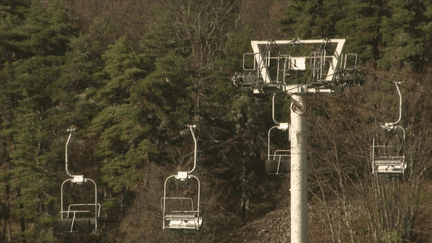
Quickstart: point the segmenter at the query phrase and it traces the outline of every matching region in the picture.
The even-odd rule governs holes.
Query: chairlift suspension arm
[[[274,92],[272,99],[272,118],[274,122],[275,123],[279,125],[279,121],[278,123],[275,119],[275,117],[274,112],[275,114],[274,110],[275,96],[276,95]]]
[[[69,136],[66,143],[65,148],[65,169],[68,176],[73,177],[75,176],[69,172],[68,167],[68,146],[70,142],[72,135],[75,130],[74,128],[67,129],[68,133],[69,131]]]
[[[398,124],[401,120],[402,114],[402,96],[398,85],[402,82],[394,82],[397,89],[397,90],[399,97],[399,117],[398,121],[393,124],[394,125]]]
[[[275,97],[276,93],[274,93],[272,97],[272,118],[274,122],[277,125],[273,127],[277,127],[278,129],[285,130],[289,128],[289,123],[285,123],[277,122],[275,118],[275,108],[274,110]],[[292,99],[292,102],[296,102],[296,100],[294,99]],[[271,127],[270,131],[272,129]]]
[[[271,148],[271,140],[270,142],[271,135],[270,137],[271,133],[271,132],[273,129],[278,127],[278,125],[276,126],[274,126],[269,129],[268,134],[268,144],[267,142],[268,148],[268,158],[270,158],[271,154],[270,150]]]
[[[195,129],[196,125],[188,125],[189,129],[190,127],[191,132],[194,142],[194,165],[192,169],[193,170],[188,171],[188,174],[194,173],[192,172],[194,171],[196,167],[197,151],[197,142],[193,129],[194,127]]]
[[[399,97],[399,116],[397,121],[392,123],[385,123],[384,127],[390,129],[394,128],[394,126],[400,123],[402,115],[402,96],[398,85],[402,83],[400,82],[392,82],[395,84]]]

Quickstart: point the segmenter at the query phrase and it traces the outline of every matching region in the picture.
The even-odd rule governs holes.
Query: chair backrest
[[[69,228],[68,232],[73,233],[76,231],[79,233],[89,233],[88,230],[81,230],[86,228],[79,225],[84,225],[86,221],[91,222],[92,229],[90,232],[94,231],[97,232],[98,226],[97,220],[100,215],[101,205],[97,201],[97,186],[95,182],[91,179],[85,178],[79,184],[91,182],[94,187],[94,202],[83,203],[75,204],[71,204],[67,205],[67,211],[64,204],[64,197],[65,193],[64,186],[66,182],[70,182],[76,184],[72,178],[69,178],[64,181],[61,186],[61,210],[60,212],[61,218],[59,222],[59,229],[61,233],[66,232],[62,230],[65,228],[64,224],[69,224]],[[78,222],[76,230],[74,230],[74,225]]]
[[[164,187],[164,195],[161,199],[161,207],[163,215],[163,229],[192,229],[190,228],[198,229],[197,223],[194,221],[201,220],[200,215],[200,181],[196,176],[192,175],[187,175],[187,178],[179,177],[179,175],[171,175],[165,180]],[[180,183],[194,179],[197,183],[196,203],[194,203],[194,199],[188,197],[170,196],[169,190],[173,189],[167,185],[171,181]],[[177,221],[185,222],[183,223],[177,223]],[[196,205],[196,208],[193,206]]]

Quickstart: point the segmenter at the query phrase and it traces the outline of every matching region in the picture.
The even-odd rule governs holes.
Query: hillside
[[[279,177],[265,172],[268,150],[285,150],[290,147],[287,130],[273,130],[270,147],[268,143],[269,131],[277,121],[290,122],[291,96],[280,93],[276,95],[272,114],[272,96],[259,90],[279,89],[283,83],[264,84],[256,69],[243,72],[250,67],[254,68],[251,40],[295,40],[289,46],[281,47],[272,44],[258,47],[259,51],[277,58],[270,60],[269,74],[285,75],[283,80],[297,87],[333,90],[333,93],[317,93],[305,95],[306,140],[308,168],[309,238],[312,242],[428,241],[430,189],[432,166],[432,62],[431,58],[432,4],[426,1],[339,1],[335,0],[305,1],[206,0],[140,1],[60,1],[0,0],[0,191],[0,242],[264,242],[284,242],[289,232],[289,173]],[[194,235],[171,234],[162,230],[162,203],[169,198],[192,198],[195,205],[199,197],[200,215],[204,220],[201,231]],[[381,142],[387,138],[399,148],[383,152],[404,154],[407,167],[402,177],[374,177],[371,173],[371,148],[375,132],[380,129]],[[174,180],[166,185],[171,196],[164,196],[164,182],[168,177],[193,168],[194,138],[197,142],[197,167],[193,174],[199,179],[200,185]],[[79,226],[85,234],[65,234],[72,219],[65,211],[69,204],[85,208],[74,213],[84,215]],[[405,135],[383,130],[383,125],[398,120],[399,108],[398,90],[399,86],[402,98],[400,127]],[[321,63],[320,70],[335,70],[329,82],[323,82],[312,59]],[[344,57],[344,53],[358,62],[333,66],[332,54],[342,61]],[[328,39],[346,39],[342,53]],[[69,174],[65,171],[66,145],[71,127],[75,129],[67,148]],[[299,40],[326,40],[320,44],[301,46]],[[276,60],[285,60],[286,70],[276,70]],[[63,215],[66,231],[58,230],[58,221]],[[188,203],[176,201],[168,207],[182,207]],[[193,138],[188,125],[196,125]],[[357,82],[344,82],[353,77]],[[87,234],[97,228],[97,233]]]
[[[289,207],[283,207],[268,213],[261,218],[253,221],[238,229],[228,232],[220,237],[214,242],[248,242],[252,243],[265,242],[273,242],[277,243],[290,242],[290,211]],[[339,211],[342,209],[333,203],[326,207],[310,204],[308,206],[308,242],[336,242],[330,233],[329,219],[324,216],[328,214],[333,216],[332,224],[336,224],[340,223],[340,216]],[[432,215],[432,209],[430,203],[432,192],[430,182],[425,182],[422,187],[422,192],[429,197],[421,199],[419,214],[416,219],[413,235],[410,242],[430,242],[432,239],[431,229],[432,231],[432,223],[430,219]],[[353,214],[352,221],[360,224],[366,215],[361,203],[357,202],[358,207],[351,207],[349,211],[344,213]],[[356,240],[369,242],[373,242],[373,236],[363,231],[358,228],[354,228]],[[342,241],[346,242],[350,241],[349,235],[343,229]]]

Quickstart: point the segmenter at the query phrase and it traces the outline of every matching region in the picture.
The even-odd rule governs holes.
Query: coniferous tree
[[[158,146],[166,133],[177,127],[179,123],[183,125],[187,122],[184,116],[190,113],[191,106],[188,102],[187,79],[184,69],[185,61],[184,57],[178,55],[173,51],[168,53],[166,57],[156,59],[156,70],[149,75],[146,74],[154,66],[149,64],[145,55],[136,55],[129,46],[125,37],[121,37],[116,44],[111,46],[102,56],[107,64],[103,70],[106,84],[97,93],[96,97],[105,107],[92,122],[93,124],[90,129],[96,133],[100,133],[100,139],[95,155],[103,159],[104,163],[102,167],[103,180],[113,192],[121,198],[120,202],[123,206],[125,195],[135,190],[134,185],[139,184],[143,175],[142,171],[150,155],[158,153]],[[113,200],[118,200],[114,197],[105,204],[108,208],[116,205]]]
[[[45,10],[39,1],[31,1],[31,5],[20,5],[18,16],[13,16],[15,9],[10,7],[6,18],[7,24],[16,23],[15,28],[2,28],[8,38],[1,43],[6,47],[14,51],[10,62],[5,63],[5,67],[1,71],[3,89],[1,98],[6,105],[2,113],[3,136],[11,143],[8,150],[11,168],[7,172],[8,181],[5,182],[11,191],[19,195],[11,203],[12,216],[20,223],[22,239],[34,242],[50,242],[54,241],[50,228],[57,214],[54,203],[57,196],[54,186],[56,178],[54,169],[60,154],[56,142],[57,126],[56,121],[50,119],[50,115],[58,108],[53,105],[52,93],[56,91],[52,85],[61,73],[61,66],[64,61],[63,57],[68,47],[68,41],[75,33],[73,26],[68,20],[64,9],[60,3],[53,3]]]
[[[394,1],[360,1],[306,0],[287,3],[285,16],[279,20],[283,26],[280,30],[295,38],[307,39],[316,38],[344,38],[348,39],[346,51],[358,54],[361,61],[368,61],[377,62],[378,66],[386,68],[393,67],[400,68],[406,66],[420,71],[429,60],[428,49],[429,43],[428,39],[431,32],[429,23],[431,15],[428,11],[430,3],[423,1],[410,1],[406,2]]]
[[[346,6],[346,1],[322,0],[304,0],[300,1],[292,1],[287,4],[285,14],[279,21],[283,24],[282,31],[288,33],[291,38],[309,39],[324,38],[334,38],[337,34],[337,30],[335,27],[336,22],[340,20],[343,15],[343,6]]]
[[[392,67],[399,68],[404,66],[408,66],[417,70],[421,70],[428,56],[429,43],[426,42],[426,38],[428,38],[430,31],[427,26],[429,26],[431,21],[430,16],[427,12],[428,1],[412,1],[404,2],[392,0],[388,2],[388,15],[383,17],[380,30],[385,47],[384,51],[383,58],[378,61],[379,66],[386,68]]]
[[[92,121],[92,125],[89,129],[95,134],[100,134],[100,140],[95,152],[96,156],[104,159],[104,165],[102,169],[104,173],[103,179],[115,193],[128,191],[133,184],[137,182],[140,177],[138,173],[134,174],[141,161],[139,158],[127,158],[126,154],[132,149],[136,148],[141,141],[137,141],[134,137],[139,135],[141,130],[137,118],[139,111],[129,100],[133,89],[141,79],[145,77],[145,67],[140,66],[139,56],[138,58],[129,46],[127,37],[123,36],[114,44],[109,46],[109,49],[101,56],[106,65],[97,76],[104,79],[100,82],[104,85],[94,94],[96,101],[100,103],[102,109]],[[106,203],[104,206],[108,209],[116,204],[110,205]]]
[[[24,50],[18,46],[20,42],[29,37],[24,33],[15,29],[22,26],[27,15],[30,10],[31,1],[26,0],[14,1],[8,0],[0,1],[0,52],[1,50],[0,59],[0,66],[6,62],[10,62],[14,61],[23,56]]]
[[[386,15],[385,5],[385,1],[351,1],[343,5],[339,12],[341,19],[335,24],[336,33],[336,37],[347,38],[346,47],[344,47],[345,52],[353,53],[357,54],[362,63],[369,61],[374,62],[380,58],[382,54],[379,49],[382,45],[382,36],[380,32],[380,26],[382,18]]]

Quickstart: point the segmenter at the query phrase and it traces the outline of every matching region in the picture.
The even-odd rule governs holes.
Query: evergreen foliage
[[[294,38],[306,39],[321,38],[332,38],[338,34],[334,24],[343,17],[343,7],[347,6],[347,1],[311,0],[303,0],[288,3],[284,17],[280,20],[283,25],[282,31],[290,33]]]
[[[25,34],[14,30],[22,25],[26,16],[30,10],[30,6],[32,1],[25,0],[23,1],[0,1],[0,34],[0,49],[2,53],[0,59],[0,63],[10,62],[11,61],[16,60],[17,56],[21,56],[24,51],[20,48],[18,43],[25,38]]]
[[[2,49],[11,50],[5,54],[10,56],[1,70],[3,88],[1,98],[5,105],[2,111],[2,138],[8,141],[8,162],[10,167],[7,173],[5,184],[10,187],[10,191],[19,194],[11,205],[11,212],[20,222],[21,231],[20,236],[34,242],[51,242],[55,241],[50,229],[58,214],[55,204],[58,200],[56,183],[57,179],[55,168],[61,157],[58,141],[58,133],[60,126],[55,118],[62,110],[60,103],[54,101],[54,95],[62,92],[55,85],[63,70],[64,58],[70,39],[76,35],[73,26],[68,20],[64,9],[60,3],[53,3],[45,10],[39,1],[29,1],[32,3],[22,2],[2,9],[7,12],[1,26],[4,34],[1,38]]]
[[[357,53],[363,62],[377,62],[378,66],[384,68],[396,68],[407,67],[422,71],[428,61],[430,45],[428,40],[430,32],[430,18],[429,9],[431,4],[427,1],[362,1],[306,0],[287,3],[285,15],[280,20],[283,26],[281,31],[302,39],[319,38],[344,38],[348,39],[346,51]]]
[[[380,23],[382,18],[385,13],[385,4],[381,1],[373,1],[373,4],[368,1],[352,1],[349,3],[342,7],[338,13],[340,16],[339,20],[335,23],[335,27],[338,31],[336,37],[342,37],[347,39],[345,51],[349,52],[356,53],[362,62],[372,61],[381,58],[379,50],[382,45],[380,30]]]
[[[424,3],[428,1],[411,1],[407,2],[393,1],[388,1],[388,15],[383,17],[380,32],[381,32],[383,41],[386,45],[383,57],[378,63],[381,66],[387,68],[392,67],[399,68],[404,66],[408,66],[419,70],[424,64],[425,55],[429,46],[425,45],[425,38],[429,33],[425,32],[424,27],[430,23],[431,19],[425,13],[427,7]]]
[[[258,98],[231,85],[231,75],[242,70],[242,54],[250,52],[250,40],[257,38],[257,27],[241,23],[245,1],[178,1],[146,2],[141,16],[136,16],[135,21],[147,20],[138,34],[119,27],[125,23],[117,16],[109,19],[101,9],[88,14],[95,16],[88,30],[78,29],[83,20],[69,18],[70,11],[59,1],[0,0],[0,171],[0,242],[57,242],[61,237],[53,234],[59,214],[60,184],[67,176],[64,170],[64,147],[67,135],[65,130],[71,126],[79,128],[71,149],[71,169],[96,181],[102,210],[99,240],[109,242],[134,241],[124,237],[133,228],[155,241],[174,242],[175,238],[160,231],[160,202],[165,176],[189,169],[192,161],[190,152],[192,140],[186,125],[195,123],[198,142],[198,177],[202,178],[202,206],[206,222],[202,233],[191,240],[215,241],[217,233],[237,227],[274,209],[287,193],[281,191],[281,180],[265,174],[264,164],[267,154],[267,131],[273,124],[270,98]],[[421,70],[426,78],[410,81],[404,94],[411,97],[403,109],[407,111],[406,125],[419,139],[415,154],[430,155],[427,142],[431,103],[428,86],[431,64],[432,3],[425,1],[369,1],[303,0],[286,2],[284,16],[277,21],[281,25],[280,34],[286,39],[347,38],[345,52],[358,53],[363,69],[376,71],[367,81],[368,88],[322,97],[308,98],[309,136],[308,140],[310,163],[314,177],[309,178],[312,192],[321,186],[315,178],[334,184],[337,174],[330,164],[336,157],[349,178],[370,172],[366,163],[368,130],[388,118],[396,111],[393,86],[376,77],[388,70],[414,70],[407,75],[418,75]],[[287,121],[290,99],[277,97],[276,120]],[[288,145],[284,134],[275,136],[275,145],[283,147]],[[142,3],[131,1],[128,10]],[[89,196],[76,194],[76,198]]]

